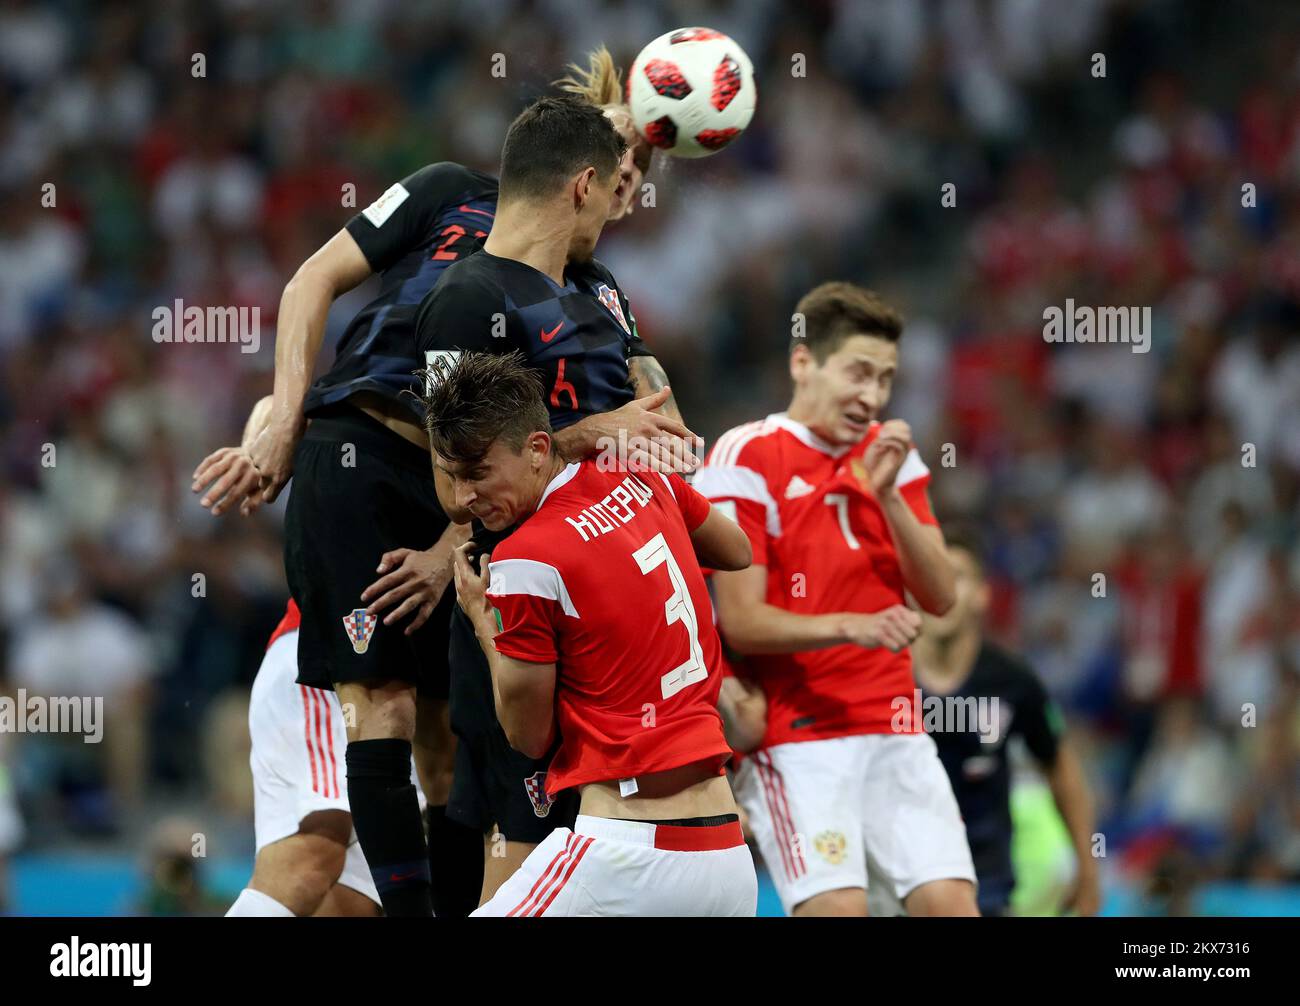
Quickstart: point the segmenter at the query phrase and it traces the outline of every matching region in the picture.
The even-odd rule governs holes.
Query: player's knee
[[[792,914],[797,917],[866,917],[868,913],[866,891],[859,888],[847,888],[818,894],[795,906]]]
[[[250,886],[271,896],[301,917],[313,914],[341,875],[346,855],[346,841],[340,843],[318,836],[304,835],[300,833],[263,850],[257,857]]]
[[[414,741],[416,725],[416,688],[404,682],[390,681],[379,683],[348,682],[336,684],[336,691],[345,713],[344,717],[349,741],[375,739],[398,739]]]
[[[954,878],[935,881],[922,885],[908,895],[905,903],[909,915],[917,917],[978,917],[980,913],[976,902],[974,885],[968,881]]]

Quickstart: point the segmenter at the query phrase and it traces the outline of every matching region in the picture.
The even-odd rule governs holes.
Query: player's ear
[[[574,195],[574,211],[581,211],[585,204],[591,196],[591,187],[597,173],[593,166],[588,166],[575,178]]]
[[[793,380],[797,382],[805,375],[810,368],[816,365],[815,357],[807,346],[801,342],[795,345],[790,353],[789,365],[790,375]]]
[[[531,455],[530,459],[534,467],[540,469],[551,452],[552,439],[550,435],[543,431],[537,431],[529,436],[528,447]]]

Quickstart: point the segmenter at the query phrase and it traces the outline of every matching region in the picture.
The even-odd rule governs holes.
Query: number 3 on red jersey
[[[697,616],[683,575],[663,536],[659,532],[632,554],[644,576],[662,565],[666,565],[670,582],[674,590],[665,603],[666,623],[670,626],[679,621],[683,622],[688,633],[690,653],[687,660],[661,677],[662,699],[668,699],[687,686],[707,679],[708,673],[698,636],[699,628]]]

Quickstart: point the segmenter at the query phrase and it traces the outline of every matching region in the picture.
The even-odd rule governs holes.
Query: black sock
[[[390,917],[432,917],[428,855],[415,788],[411,781],[411,743],[400,739],[371,739],[351,742],[346,747],[347,786],[354,827],[363,852],[369,865],[386,915]]]
[[[478,905],[482,889],[484,870],[484,849],[482,833],[446,817],[446,806],[429,805],[427,811],[429,859],[434,910],[436,917],[466,918]]]

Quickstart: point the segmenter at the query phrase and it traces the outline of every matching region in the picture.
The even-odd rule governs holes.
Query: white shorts
[[[963,820],[933,740],[925,734],[870,734],[781,744],[747,757],[736,774],[735,789],[786,912],[817,894],[844,888],[868,889],[868,868],[872,881],[886,885],[899,903],[920,885],[944,878],[976,880]]]
[[[249,714],[254,801],[255,842],[257,850],[297,833],[302,820],[316,811],[338,810],[351,814],[347,796],[344,756],[347,742],[345,723],[336,693],[296,684],[298,631],[291,631],[277,638],[268,649],[252,687]],[[338,883],[358,891],[377,904],[381,902],[366,861],[353,831]]]
[[[573,831],[560,827],[543,840],[489,902],[473,912],[474,917],[537,916],[673,917],[690,916],[752,917],[756,914],[757,882],[753,859],[741,836],[739,824],[700,827],[659,825],[579,815]]]

